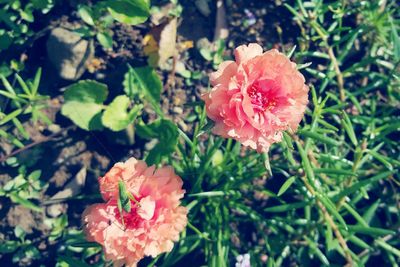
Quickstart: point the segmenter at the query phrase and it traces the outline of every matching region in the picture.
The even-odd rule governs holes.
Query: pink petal
[[[237,64],[242,64],[251,59],[262,54],[263,52],[263,50],[261,46],[255,43],[250,43],[248,46],[244,45],[242,45],[236,48],[234,53]]]

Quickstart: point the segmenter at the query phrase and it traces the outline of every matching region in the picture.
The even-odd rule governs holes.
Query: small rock
[[[56,203],[61,202],[71,197],[73,197],[79,194],[85,183],[87,171],[86,167],[82,167],[82,168],[70,182],[66,184],[65,188],[54,195],[50,198],[49,203],[55,203],[48,206],[47,209],[47,214],[52,217],[57,217],[63,213],[66,213],[67,205],[63,203]]]
[[[182,114],[183,113],[183,109],[180,107],[174,107],[173,110],[174,113],[177,114]]]
[[[211,11],[207,0],[196,0],[195,3],[195,5],[199,11],[203,16],[208,17],[211,13]]]
[[[47,43],[47,48],[48,56],[50,61],[58,71],[60,77],[67,80],[76,80],[80,78],[85,71],[87,62],[93,58],[94,54],[94,48],[93,41],[88,41],[84,39],[78,34],[60,27],[59,27],[52,30]]]

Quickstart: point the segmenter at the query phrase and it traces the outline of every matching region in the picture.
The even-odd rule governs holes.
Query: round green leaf
[[[75,101],[85,103],[93,103],[102,104],[106,100],[108,93],[108,89],[106,85],[92,80],[84,80],[69,86],[66,90],[64,94],[64,98],[66,102],[71,101]]]
[[[79,6],[78,12],[82,20],[89,25],[93,25],[92,26],[95,24],[92,15],[91,10],[86,6],[81,6],[80,8]]]
[[[144,0],[108,0],[107,3],[108,9],[112,17],[119,22],[131,25],[134,25],[142,23],[146,21],[150,14],[148,2]]]
[[[77,125],[83,129],[88,130],[102,129],[101,118],[101,112],[103,108],[103,103],[107,97],[108,90],[106,85],[90,80],[85,80],[74,84],[68,87],[64,94],[65,103],[62,107],[61,112],[63,115],[69,118]]]
[[[120,131],[124,129],[131,123],[135,120],[138,114],[142,107],[141,104],[135,107],[128,113],[127,109],[128,109],[130,102],[129,98],[124,95],[120,95],[115,98],[112,102],[106,109],[102,117],[102,121],[103,125],[109,128],[114,131]]]

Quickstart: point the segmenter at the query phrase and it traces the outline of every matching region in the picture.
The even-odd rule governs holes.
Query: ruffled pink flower
[[[210,80],[213,87],[211,91],[201,96],[205,103],[208,117],[215,122],[213,133],[226,138],[233,138],[259,152],[267,152],[271,144],[282,140],[282,132],[290,129],[294,132],[301,121],[308,102],[308,93],[309,89],[305,84],[304,76],[296,68],[296,64],[290,61],[285,55],[274,49],[263,53],[262,47],[254,43],[243,45],[235,49],[235,61],[225,61],[220,65],[218,70],[210,75]]]
[[[176,175],[171,167],[163,167],[156,170],[154,166],[148,167],[145,162],[131,158],[124,163],[118,163],[103,177],[99,178],[100,189],[102,196],[106,203],[90,205],[84,212],[82,216],[84,231],[88,240],[102,245],[107,260],[112,260],[115,266],[135,266],[145,256],[155,257],[161,253],[172,251],[174,241],[178,241],[180,232],[187,226],[187,208],[180,206],[180,200],[185,192],[182,188],[183,183],[180,177]],[[121,179],[124,182],[128,190],[134,197],[136,201],[131,201],[131,212],[122,212],[123,221],[117,206],[118,192],[118,183]]]

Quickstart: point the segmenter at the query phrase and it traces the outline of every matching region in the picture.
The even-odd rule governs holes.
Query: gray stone
[[[54,203],[47,207],[47,214],[50,216],[55,218],[66,212],[68,206],[64,203],[57,203],[62,202],[66,200],[79,194],[84,186],[85,184],[87,171],[86,167],[82,167],[80,171],[76,175],[65,187],[63,190],[58,192],[49,199],[46,203]]]
[[[60,27],[59,27],[52,30],[47,42],[47,50],[49,59],[58,72],[60,77],[67,80],[76,80],[80,78],[86,69],[87,62],[93,58],[94,54],[94,48],[93,41],[82,39],[80,35],[76,33]]]

